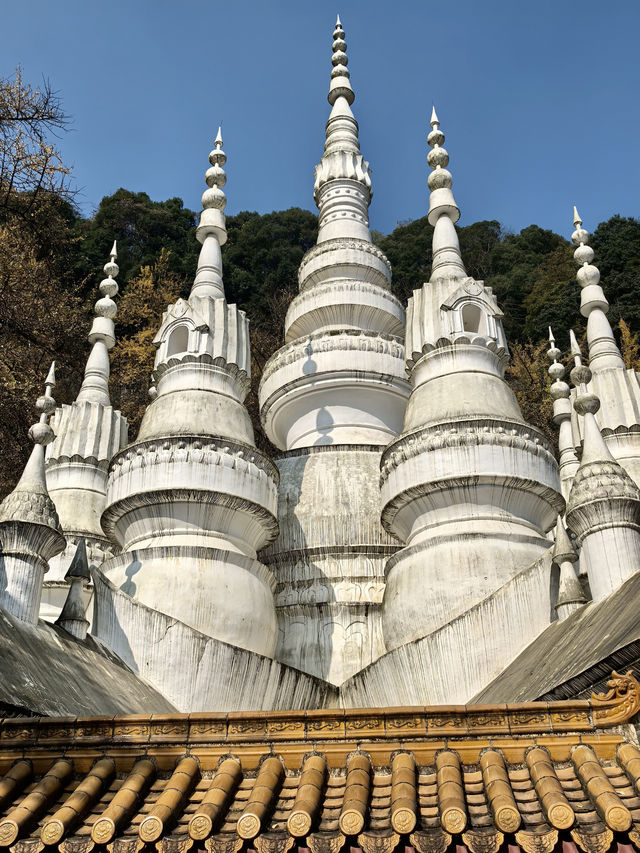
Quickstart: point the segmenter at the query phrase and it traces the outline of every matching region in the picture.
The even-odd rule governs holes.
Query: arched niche
[[[180,324],[173,329],[170,334],[167,343],[166,358],[182,353],[187,352],[189,348],[189,328],[184,324]]]

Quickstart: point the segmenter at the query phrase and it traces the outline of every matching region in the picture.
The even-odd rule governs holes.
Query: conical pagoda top
[[[348,61],[346,50],[347,46],[345,39],[345,33],[338,14],[333,36],[332,55],[332,63],[333,67],[328,98],[329,102],[333,107],[340,96],[344,97],[350,106],[353,102],[355,97],[350,81],[350,73],[347,67]]]
[[[595,371],[607,368],[624,369],[624,363],[609,322],[606,316],[609,306],[600,283],[600,270],[593,264],[594,250],[589,244],[590,235],[588,231],[582,227],[583,222],[575,205],[573,205],[573,217],[574,231],[571,239],[575,246],[574,257],[578,270],[576,277],[581,289],[581,304],[580,309],[583,316],[587,318],[587,337],[590,363]]]
[[[93,345],[85,369],[85,373],[77,401],[100,403],[106,406],[110,405],[108,384],[110,373],[110,364],[108,351],[115,345],[114,319],[118,310],[113,298],[118,292],[119,288],[115,278],[118,274],[119,268],[116,262],[117,254],[117,247],[115,239],[108,260],[103,269],[106,276],[101,282],[99,287],[101,295],[94,307],[94,320],[87,340]]]
[[[20,479],[14,490],[6,497],[0,506],[0,523],[12,521],[41,524],[50,528],[62,537],[58,516],[54,505],[48,494],[45,476],[45,446],[53,440],[54,434],[49,424],[49,418],[56,406],[51,390],[55,385],[55,362],[52,362],[45,383],[45,393],[36,401],[36,408],[40,413],[40,418],[28,431],[34,446]]]
[[[446,138],[440,128],[440,123],[434,105],[430,120],[431,130],[426,138],[431,149],[428,153],[427,161],[432,170],[428,178],[428,185],[430,192],[428,222],[434,226],[433,243],[432,280],[437,277],[448,277],[459,278],[467,276],[460,250],[458,237],[454,225],[460,217],[460,211],[456,203],[452,190],[452,177],[447,168],[449,157],[447,150],[442,146]]]
[[[226,174],[223,167],[226,162],[226,155],[222,148],[223,143],[221,130],[219,126],[215,139],[213,149],[209,155],[210,166],[204,175],[207,187],[202,196],[203,208],[195,235],[202,245],[191,295],[201,298],[224,298],[224,288],[222,276],[222,262],[220,249],[227,239],[226,222],[224,212],[227,202],[223,188],[226,183]]]
[[[319,219],[318,244],[331,239],[354,238],[371,242],[369,228],[368,209],[372,196],[372,189],[368,163],[363,159],[360,149],[357,124],[351,109],[355,96],[351,86],[346,50],[345,33],[341,23],[337,23],[333,36],[331,78],[328,99],[332,107],[327,123],[323,157],[315,172],[314,199],[319,209]]]

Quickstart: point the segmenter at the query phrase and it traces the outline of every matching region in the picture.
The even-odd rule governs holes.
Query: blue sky
[[[371,162],[374,191],[370,225],[386,234],[400,221],[417,218],[427,213],[426,131],[433,101],[442,123],[463,224],[493,217],[515,232],[533,222],[569,236],[572,205],[576,202],[588,228],[614,214],[640,216],[640,63],[638,59],[640,4],[634,0],[599,2],[481,0],[334,0],[330,3],[307,0],[57,0],[14,0],[3,7],[4,34],[0,73],[7,77],[18,63],[32,83],[47,75],[73,119],[73,128],[60,142],[65,161],[72,163],[83,209],[89,214],[103,196],[121,187],[145,191],[155,200],[179,195],[189,207],[199,210],[208,153],[220,121],[228,157],[227,214],[249,209],[264,212],[296,205],[312,209],[313,168],[321,156],[326,118],[332,31],[337,11],[345,28],[363,155]]]

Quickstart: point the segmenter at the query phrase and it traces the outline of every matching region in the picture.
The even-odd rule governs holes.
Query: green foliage
[[[173,275],[186,277],[193,274],[197,261],[199,246],[195,238],[196,214],[183,206],[182,199],[174,198],[161,202],[152,201],[146,193],[119,189],[114,194],[103,198],[94,216],[79,223],[77,233],[82,238],[74,272],[76,279],[84,280],[97,274],[105,263],[108,251],[115,239],[118,245],[119,280],[126,288],[126,283],[137,276],[143,267],[153,266],[164,249],[168,254],[169,272]]]
[[[632,331],[640,331],[640,220],[632,218],[624,218],[617,215],[596,227],[591,244],[596,254],[595,262],[601,273],[601,279],[606,296],[611,305],[610,319],[613,326],[622,316]]]
[[[297,288],[297,270],[305,252],[315,244],[317,233],[317,218],[311,212],[298,208],[292,208],[287,210],[261,215],[255,212],[242,212],[227,219],[228,240],[223,250],[225,290],[229,302],[235,302],[249,313],[250,317],[258,319],[269,307],[270,297],[281,290],[295,292]]]

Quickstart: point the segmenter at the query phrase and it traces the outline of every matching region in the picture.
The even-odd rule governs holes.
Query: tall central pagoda
[[[267,362],[260,385],[260,417],[271,442],[284,452],[276,461],[280,475],[278,507],[279,537],[261,555],[275,575],[279,634],[277,658],[337,685],[384,653],[381,620],[385,560],[398,548],[395,538],[380,527],[377,482],[381,451],[400,431],[409,388],[404,368],[404,309],[390,290],[391,268],[386,256],[371,242],[368,215],[372,194],[369,166],[360,152],[357,123],[351,109],[355,97],[347,64],[345,35],[339,17],[334,32],[331,79],[328,99],[331,106],[323,157],[316,169],[314,196],[319,212],[318,244],[305,254],[298,272],[300,290],[285,318],[285,345]]]

